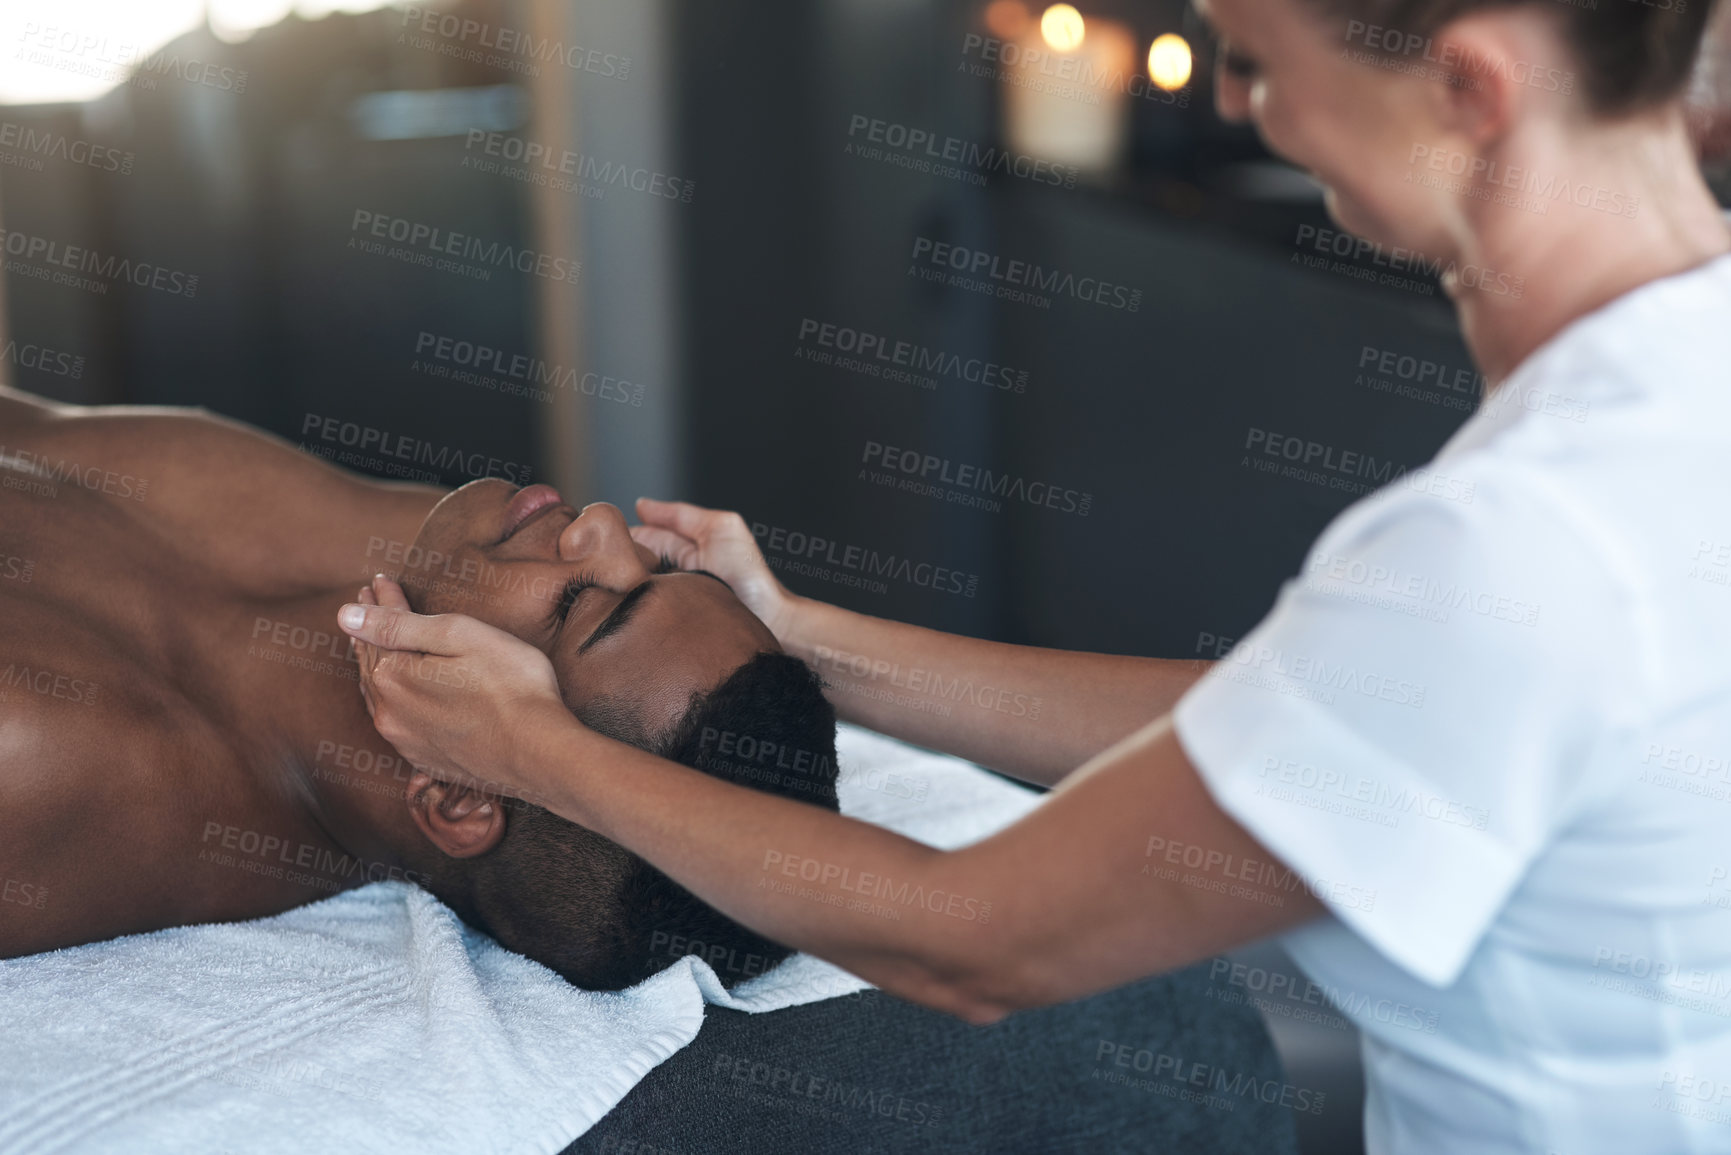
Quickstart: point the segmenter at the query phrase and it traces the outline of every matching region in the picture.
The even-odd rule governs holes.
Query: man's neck
[[[245,642],[226,648],[226,693],[242,741],[255,749],[249,765],[270,793],[311,818],[344,851],[369,864],[416,867],[428,859],[428,849],[404,802],[412,767],[374,730],[359,689],[358,670],[349,641],[335,626],[336,610],[355,596],[351,588],[247,607],[224,632]]]
[[[1731,230],[1700,174],[1681,114],[1665,114],[1659,132],[1638,122],[1595,131],[1592,149],[1577,147],[1570,154],[1529,150],[1520,154],[1520,163],[1546,187],[1564,187],[1594,207],[1580,207],[1559,197],[1546,203],[1542,215],[1494,199],[1467,202],[1455,264],[1472,277],[1459,276],[1447,287],[1459,310],[1463,333],[1481,369],[1492,382],[1502,382],[1534,352],[1570,324],[1651,281],[1686,272],[1731,251]]]

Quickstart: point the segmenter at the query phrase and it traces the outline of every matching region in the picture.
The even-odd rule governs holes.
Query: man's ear
[[[460,859],[477,857],[493,850],[503,837],[506,829],[506,816],[500,799],[486,795],[468,786],[440,782],[421,772],[416,772],[410,779],[407,789],[407,803],[416,824],[427,838],[447,856]]]

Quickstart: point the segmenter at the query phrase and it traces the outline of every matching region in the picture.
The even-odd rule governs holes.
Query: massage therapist
[[[1216,99],[1223,116],[1254,121],[1270,148],[1315,175],[1342,230],[1444,261],[1446,286],[1491,395],[1430,464],[1335,518],[1265,620],[1215,665],[1003,646],[867,617],[788,594],[767,568],[741,518],[688,505],[641,502],[639,545],[722,577],[790,651],[818,669],[842,718],[1057,788],[1031,816],[974,846],[942,853],[879,828],[725,782],[585,731],[566,708],[542,653],[472,619],[416,617],[383,579],[343,619],[363,647],[364,684],[378,729],[412,761],[443,775],[498,781],[639,854],[729,916],[906,998],[981,1023],[1165,972],[1276,933],[1316,982],[1338,993],[1364,1034],[1370,1152],[1731,1153],[1731,491],[1731,231],[1699,173],[1680,100],[1712,0],[1198,0],[1222,42]],[[916,707],[933,677],[1009,693],[938,712]],[[940,897],[880,918],[845,903],[906,886]],[[604,615],[630,588],[601,567],[578,612]],[[432,675],[447,666],[480,673],[481,694]],[[1375,1013],[1389,1005],[1426,1008],[1424,1020]]]

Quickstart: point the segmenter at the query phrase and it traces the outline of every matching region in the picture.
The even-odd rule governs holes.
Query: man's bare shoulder
[[[381,566],[368,555],[369,542],[413,540],[425,516],[446,492],[434,487],[373,480],[336,467],[271,434],[198,408],[63,406],[9,390],[0,393],[0,458],[57,486],[84,490],[156,529],[166,547],[182,551],[254,593],[275,595],[361,583]]]

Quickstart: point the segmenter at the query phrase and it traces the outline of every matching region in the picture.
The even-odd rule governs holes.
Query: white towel
[[[727,993],[709,965],[692,957],[625,992],[587,992],[467,927],[428,893],[402,883],[378,883],[256,922],[180,927],[0,963],[0,1152],[252,1153],[291,1152],[558,1152],[610,1110],[647,1072],[697,1036],[705,1001],[757,1013],[849,993],[867,985],[838,968],[801,954]],[[1037,796],[959,761],[845,726],[838,738],[842,810],[939,847],[961,846],[1013,821],[1037,804]]]

